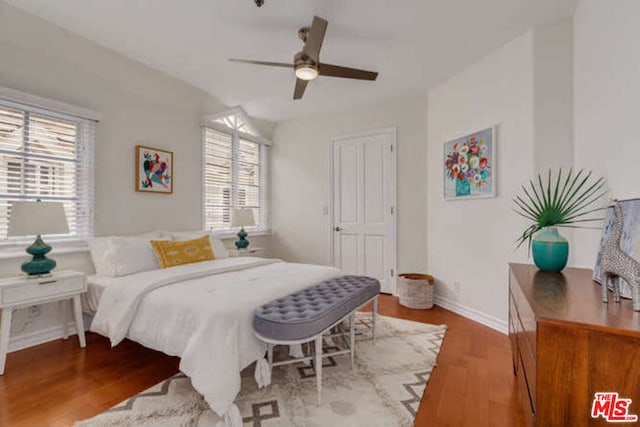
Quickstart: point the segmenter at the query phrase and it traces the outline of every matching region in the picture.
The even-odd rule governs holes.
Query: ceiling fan
[[[303,50],[295,54],[293,64],[276,62],[250,60],[230,58],[229,61],[234,62],[289,68],[293,69],[296,77],[296,81],[293,98],[294,100],[301,99],[309,81],[313,80],[319,76],[323,76],[373,81],[377,79],[378,73],[364,70],[323,63],[319,62],[319,56],[328,23],[328,21],[315,15],[311,27],[303,27],[298,30],[298,36],[304,43]]]

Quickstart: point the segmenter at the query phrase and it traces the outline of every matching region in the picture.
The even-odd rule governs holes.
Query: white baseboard
[[[489,327],[504,334],[508,334],[508,322],[482,312],[445,297],[438,295],[434,295],[434,302],[435,304],[467,318]]]
[[[51,327],[30,332],[22,333],[11,336],[9,341],[8,352],[13,352],[44,343],[63,338],[63,329],[62,325],[57,325]],[[74,321],[68,324],[68,332],[70,337],[77,334]],[[87,328],[85,324],[85,331]]]

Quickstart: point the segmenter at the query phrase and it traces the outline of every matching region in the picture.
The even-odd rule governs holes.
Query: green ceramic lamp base
[[[45,256],[51,251],[51,246],[45,243],[41,238],[42,237],[38,235],[34,243],[26,249],[27,253],[33,256],[33,258],[24,262],[21,267],[22,271],[30,275],[38,275],[47,274],[56,267],[56,261]]]
[[[241,228],[239,232],[237,234],[238,238],[235,242],[235,245],[237,249],[245,249],[249,246],[250,242],[246,239],[247,235],[248,235],[244,229],[245,228]]]

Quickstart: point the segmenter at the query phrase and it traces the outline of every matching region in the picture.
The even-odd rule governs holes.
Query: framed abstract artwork
[[[496,170],[495,155],[496,151],[495,128],[490,127],[444,143],[443,158],[443,166],[444,198],[448,200],[457,200],[479,198],[496,197]]]
[[[623,214],[623,230],[620,242],[620,248],[628,255],[636,260],[640,261],[640,199],[618,200]],[[597,255],[593,273],[593,280],[602,285],[604,280],[601,274],[600,267],[602,256],[602,252],[604,245],[608,239],[613,228],[614,222],[614,217],[613,206],[607,207],[602,233],[599,249]],[[622,297],[631,298],[631,289],[624,279],[620,279],[620,292]]]
[[[173,194],[173,152],[154,148],[136,145],[136,191],[143,192],[149,192],[163,194]]]

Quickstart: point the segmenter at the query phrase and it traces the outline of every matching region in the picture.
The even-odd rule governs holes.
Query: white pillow
[[[147,271],[158,269],[160,268],[157,258],[148,238],[110,237],[107,243],[107,248],[104,258],[108,260],[105,275],[112,277],[117,277]]]
[[[216,236],[213,232],[203,231],[189,231],[187,232],[169,232],[173,240],[189,240],[198,238],[203,236],[209,234],[210,239],[215,258],[218,259],[229,258],[229,253],[228,251],[218,236]]]
[[[214,252],[214,256],[219,259],[229,258],[229,253],[227,249],[224,245],[220,238],[213,233],[210,233],[210,238]]]
[[[89,247],[91,256],[94,266],[97,275],[106,276],[110,276],[113,270],[112,263],[107,257],[108,243],[109,239],[119,236],[108,236],[106,237],[98,237],[85,240]],[[149,241],[154,239],[169,240],[170,238],[158,231],[154,231],[137,235],[127,236],[124,238],[141,238]]]

